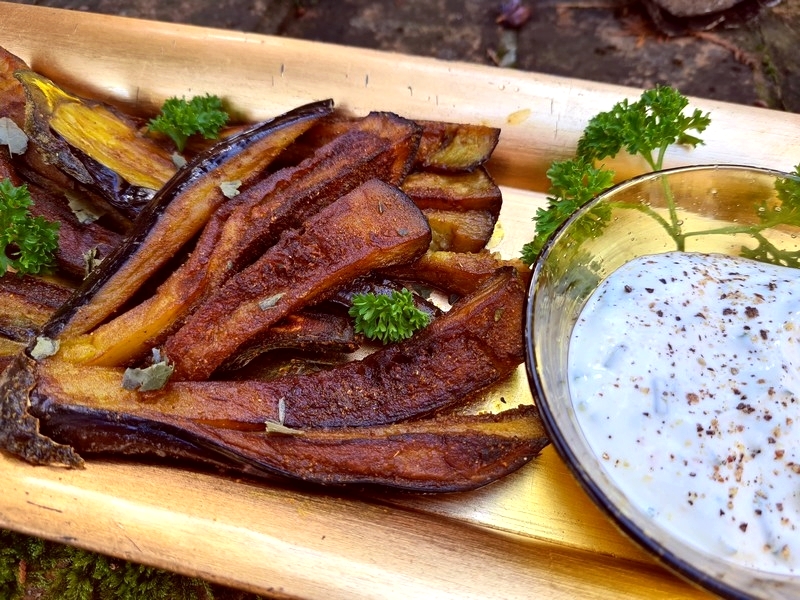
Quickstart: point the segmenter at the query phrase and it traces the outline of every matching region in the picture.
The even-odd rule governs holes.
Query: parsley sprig
[[[19,274],[37,274],[54,266],[54,256],[58,246],[59,223],[49,221],[40,216],[32,216],[29,209],[33,204],[27,185],[15,186],[6,178],[0,181],[0,276],[5,275],[11,268]]]
[[[711,124],[709,114],[696,109],[689,116],[682,114],[688,105],[688,99],[675,89],[667,86],[660,86],[643,92],[639,100],[631,103],[626,99],[618,103],[609,111],[600,113],[591,119],[578,143],[577,154],[581,159],[591,162],[615,157],[621,150],[643,157],[653,171],[662,170],[666,149],[675,144],[695,147],[704,142],[689,131],[701,133]]]
[[[165,101],[158,116],[150,120],[148,129],[170,136],[179,152],[183,152],[188,140],[192,135],[201,134],[207,139],[216,139],[219,135],[221,129],[229,121],[229,116],[223,106],[221,99],[213,95],[207,94],[203,96],[194,96],[188,101],[184,98],[171,97]]]
[[[596,167],[580,158],[553,162],[546,175],[551,183],[547,207],[537,209],[535,217],[535,238],[523,246],[521,259],[529,265],[533,263],[549,237],[575,212],[597,195],[613,185],[614,171]],[[593,234],[590,228],[584,232],[588,238]],[[588,220],[582,220],[581,224],[589,224]]]
[[[614,173],[598,163],[623,151],[642,157],[653,171],[662,171],[666,152],[670,146],[677,144],[695,147],[703,142],[699,136],[710,124],[709,114],[696,109],[689,114],[684,114],[689,100],[671,87],[658,87],[644,92],[637,102],[621,101],[609,111],[600,113],[591,119],[578,142],[575,158],[553,163],[547,174],[551,184],[546,207],[536,210],[535,238],[522,248],[522,259],[528,264],[532,264],[549,238],[563,222],[593,198],[613,184]],[[612,208],[638,209],[649,215],[660,224],[675,242],[677,250],[684,250],[687,238],[703,236],[742,234],[751,236],[756,243],[755,248],[741,247],[741,256],[756,260],[800,268],[800,252],[777,248],[762,232],[780,225],[800,227],[800,164],[791,177],[778,179],[775,185],[777,202],[763,202],[758,208],[758,223],[736,224],[700,230],[685,231],[683,221],[679,218],[671,190],[664,179],[664,191],[668,214],[664,216],[646,206],[633,204],[605,205],[593,209],[577,222],[581,239],[591,239],[600,235],[611,216]]]
[[[545,208],[536,211],[535,238],[523,247],[522,258],[527,264],[532,264],[551,235],[573,213],[601,192],[613,185],[614,172],[598,164],[602,160],[614,157],[622,151],[642,157],[653,171],[661,170],[666,152],[671,145],[678,144],[694,147],[704,142],[691,132],[702,133],[710,123],[709,115],[696,109],[689,115],[684,114],[689,100],[670,86],[661,86],[644,92],[636,102],[625,99],[613,106],[611,110],[600,113],[591,119],[578,142],[575,158],[554,163],[547,173],[552,185]],[[595,220],[587,219],[587,237],[598,235],[611,212],[595,211],[592,216]],[[679,227],[677,216],[672,215],[670,223],[661,223],[674,228]]]
[[[800,164],[797,164],[792,177],[780,178],[776,180],[775,187],[777,202],[769,205],[764,201],[757,209],[759,220],[758,224],[746,225],[733,225],[728,227],[684,233],[686,237],[703,235],[726,234],[749,234],[757,243],[755,248],[741,247],[741,256],[768,263],[800,268],[800,251],[783,250],[774,245],[760,232],[781,225],[787,225],[800,228]]]
[[[355,332],[364,334],[367,338],[379,341],[383,343],[395,342],[410,338],[417,330],[426,326],[429,321],[428,315],[417,308],[414,302],[413,295],[407,288],[400,291],[394,290],[391,295],[370,293],[354,295],[349,313],[355,320]]]

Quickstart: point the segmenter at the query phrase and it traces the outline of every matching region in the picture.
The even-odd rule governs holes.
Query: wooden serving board
[[[237,587],[269,596],[331,600],[365,598],[695,598],[704,594],[663,568],[620,533],[580,489],[551,447],[540,458],[502,481],[475,492],[440,496],[350,493],[246,482],[177,468],[107,461],[91,461],[83,472],[32,466],[0,454],[0,526]],[[412,118],[479,122],[503,128],[491,170],[505,191],[496,250],[513,257],[533,233],[532,215],[544,200],[546,169],[553,160],[570,155],[588,118],[625,97],[638,97],[640,90],[521,72],[272,37],[64,11],[0,2],[0,43],[47,76],[77,92],[114,102],[130,109],[154,111],[166,97],[207,93],[222,95],[251,119],[273,116],[305,102],[329,97],[354,114],[386,109]],[[712,125],[704,135],[706,144],[691,152],[675,151],[668,156],[669,166],[692,163],[742,163],[788,170],[800,162],[800,116],[697,99],[692,104],[712,113]],[[512,402],[531,401],[522,368],[514,379],[494,394]],[[644,170],[636,160],[624,158],[613,162],[621,178]]]

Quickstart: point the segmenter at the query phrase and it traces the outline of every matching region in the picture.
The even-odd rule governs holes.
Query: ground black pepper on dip
[[[797,270],[719,255],[675,252],[638,258],[624,265],[601,284],[580,315],[570,342],[570,385],[577,418],[586,438],[620,489],[659,525],[701,549],[751,567],[776,572],[800,574],[800,425],[796,425],[800,393],[800,280]]]

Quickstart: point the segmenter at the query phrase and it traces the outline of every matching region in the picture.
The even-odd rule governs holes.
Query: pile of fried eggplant
[[[529,269],[517,261],[503,260],[486,249],[501,210],[501,193],[484,166],[498,140],[499,130],[483,126],[412,120],[384,111],[358,117],[338,112],[330,100],[312,102],[264,122],[229,126],[217,142],[194,142],[178,167],[167,141],[149,131],[141,118],[73,94],[34,71],[12,54],[0,49],[0,114],[26,132],[28,148],[17,156],[0,147],[0,177],[27,184],[34,201],[33,212],[61,223],[55,270],[43,276],[8,274],[0,279],[0,448],[33,464],[80,467],[90,455],[172,459],[259,478],[288,477],[321,484],[373,484],[423,492],[472,490],[512,472],[537,455],[548,442],[534,405],[520,406],[492,414],[460,410],[473,398],[512,375],[523,361],[523,313]],[[430,324],[404,341],[379,346],[355,332],[348,310],[355,294],[384,292],[412,288],[417,306],[429,315]]]

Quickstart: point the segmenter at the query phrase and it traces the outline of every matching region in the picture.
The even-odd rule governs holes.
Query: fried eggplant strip
[[[422,136],[414,162],[415,170],[431,170],[454,173],[474,170],[485,163],[490,157],[499,140],[500,130],[489,126],[473,124],[453,123],[431,120],[416,120],[415,123],[421,128]],[[335,113],[329,117],[320,121],[299,140],[297,145],[287,153],[287,157],[302,155],[340,135],[348,126],[353,117],[339,113]]]
[[[234,355],[220,367],[225,371],[236,371],[245,367],[254,359],[263,354],[277,350],[290,350],[313,353],[338,354],[352,353],[359,349],[360,345],[355,333],[352,318],[345,314],[324,312],[312,309],[308,309],[289,315],[272,327],[260,338]],[[237,373],[233,375],[241,379],[241,375]]]
[[[256,125],[242,133],[222,141],[184,167],[160,189],[145,211],[137,219],[136,228],[122,245],[89,277],[71,302],[67,303],[51,323],[46,334],[50,337],[71,337],[89,331],[113,314],[181,248],[196,235],[212,215],[227,199],[220,187],[222,183],[239,181],[246,185],[262,171],[280,152],[317,119],[332,110],[332,101],[323,101],[301,107],[274,119]]]
[[[97,222],[107,229],[121,235],[129,233],[133,227],[130,219],[122,214],[98,194],[92,191],[86,186],[82,186],[51,165],[44,163],[38,153],[29,150],[22,157],[14,159],[13,163],[17,173],[31,186],[42,190],[51,197],[65,199],[68,204],[71,199],[77,199],[83,207],[88,208],[93,214],[101,215]]]
[[[27,276],[9,276],[0,278],[0,336],[22,342],[29,342],[48,321],[59,306],[72,295],[72,288],[37,277]]]
[[[398,189],[378,180],[371,180],[327,207],[309,219],[302,229],[289,231],[257,261],[233,277],[186,319],[183,326],[163,344],[166,356],[175,363],[175,377],[197,380],[207,379],[224,361],[256,336],[289,314],[314,301],[356,277],[375,269],[412,260],[422,254],[430,243],[430,229],[419,209]]]
[[[29,139],[28,150],[20,158],[14,158],[20,169],[25,168],[26,179],[30,182],[35,178],[40,185],[46,180],[49,185],[56,186],[61,189],[92,196],[92,201],[114,217],[122,230],[130,225],[130,219],[122,215],[104,198],[80,184],[54,165],[48,162],[36,146],[36,141]],[[25,129],[27,101],[24,87],[14,75],[17,72],[30,70],[26,63],[0,46],[0,117],[8,117],[21,129]]]
[[[84,455],[112,452],[116,454],[145,455],[191,459],[249,475],[288,477],[325,485],[365,484],[385,486],[420,492],[449,492],[476,489],[517,469],[539,454],[549,442],[535,408],[529,405],[491,415],[457,415],[370,428],[313,428],[289,434],[254,431],[230,429],[164,414],[135,417],[102,411],[85,411],[79,406],[67,406],[42,399],[35,401],[32,411],[40,419],[43,433]]]
[[[282,231],[299,227],[304,220],[369,179],[376,178],[395,183],[406,173],[418,141],[418,131],[410,123],[395,116],[378,113],[353,123],[351,128],[296,167],[285,168],[253,185],[212,215],[190,257],[159,288],[153,296],[88,334],[67,342],[64,349],[74,360],[95,365],[120,365],[141,356],[171,333],[176,323],[231,276],[249,264],[268,247],[276,242]],[[381,128],[380,137],[371,132]]]
[[[497,220],[490,212],[482,210],[471,210],[467,211],[455,210],[424,209],[423,213],[428,220],[432,231],[432,237],[431,250],[442,250],[460,253],[474,253],[483,250],[491,238]]]
[[[232,271],[237,271],[251,263],[267,247],[276,241],[279,230],[301,226],[303,220],[370,179],[377,179],[398,186],[407,175],[419,144],[420,129],[413,123],[394,114],[381,112],[350,122],[350,127],[296,167],[281,170],[254,187],[236,207],[226,221],[212,258],[210,268],[215,286],[222,283],[221,276]]]
[[[374,484],[420,492],[452,492],[476,489],[519,468],[536,456],[549,443],[536,410],[531,404],[492,415],[466,415],[407,422],[372,428],[338,428],[323,430],[306,430],[298,435],[269,435],[216,428],[206,428],[207,436],[229,448],[235,448],[243,458],[264,469],[274,468],[281,474],[320,484]]]
[[[381,271],[389,277],[425,283],[448,293],[462,296],[473,292],[488,279],[502,266],[510,266],[517,270],[524,287],[528,287],[531,275],[531,269],[519,259],[506,260],[487,250],[475,253],[464,253],[448,251],[436,251],[430,250],[413,263],[388,268]]]
[[[427,171],[411,172],[403,182],[402,189],[422,209],[457,210],[486,210],[497,219],[502,203],[502,192],[483,166],[470,172],[462,173],[443,173]]]
[[[523,307],[525,290],[513,268],[505,267],[500,269],[474,293],[464,298],[410,339],[384,347],[360,360],[338,365],[329,370],[303,375],[289,375],[270,381],[211,381],[193,382],[171,381],[161,390],[143,393],[121,389],[122,369],[80,366],[61,361],[58,356],[43,361],[39,367],[38,390],[47,397],[97,410],[107,410],[134,415],[158,411],[184,418],[218,423],[230,428],[256,429],[266,421],[279,421],[288,426],[299,428],[313,427],[372,426],[418,417],[454,406],[510,374],[523,361]]]
[[[499,140],[500,129],[482,125],[451,123],[436,121],[416,121],[424,129],[416,164],[418,169],[429,169],[445,171],[470,171],[484,164],[492,154]]]
[[[26,131],[50,162],[57,165],[83,184],[92,185],[105,191],[113,202],[116,190],[109,189],[100,178],[113,178],[112,173],[131,185],[155,191],[170,179],[177,169],[168,151],[140,132],[136,124],[104,104],[84,99],[69,93],[47,78],[29,69],[15,71],[15,76],[22,84],[27,98],[26,117]],[[110,171],[106,175],[96,176],[97,168],[86,164],[83,157],[88,157]],[[134,217],[137,210],[129,214]]]

